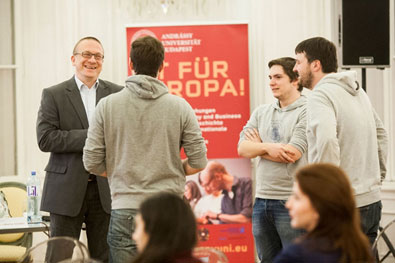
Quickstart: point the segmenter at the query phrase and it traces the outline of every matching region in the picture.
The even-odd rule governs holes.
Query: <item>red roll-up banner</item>
[[[245,177],[251,179],[251,165],[249,160],[240,158],[237,153],[237,146],[240,131],[249,119],[249,73],[248,50],[248,25],[244,23],[238,24],[180,25],[151,25],[126,28],[127,38],[127,57],[129,57],[130,46],[133,41],[141,36],[150,35],[157,38],[163,43],[165,50],[165,61],[164,68],[158,78],[165,83],[171,93],[182,97],[188,101],[194,110],[206,142],[208,158],[222,164],[230,175],[239,178]],[[199,246],[208,247],[213,247],[225,253],[231,263],[254,262],[254,247],[251,229],[251,223],[235,224],[236,223],[220,224],[214,220],[207,224],[199,224],[199,231],[200,237]],[[219,193],[215,196],[206,192],[199,184],[197,175],[187,176],[187,181],[193,181],[198,187],[202,197],[195,201],[193,205],[197,218],[201,217],[207,211],[216,210],[220,212],[223,193]]]

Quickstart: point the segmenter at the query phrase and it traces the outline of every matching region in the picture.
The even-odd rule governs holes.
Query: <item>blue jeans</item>
[[[111,211],[111,215],[108,235],[107,240],[110,250],[109,263],[120,263],[131,262],[133,258],[137,253],[137,248],[136,244],[132,238],[132,235],[134,231],[135,219],[136,214],[137,216],[137,209],[115,209]]]
[[[272,262],[275,257],[282,249],[284,247],[290,243],[297,237],[303,234],[304,230],[297,230],[292,228],[290,224],[290,218],[288,211],[285,207],[285,200],[277,200],[256,198],[253,210],[252,220],[255,243],[260,262]]]
[[[365,206],[359,208],[362,230],[367,236],[371,245],[373,244],[377,236],[379,225],[381,219],[381,215],[382,205],[381,201],[378,201],[378,202]]]

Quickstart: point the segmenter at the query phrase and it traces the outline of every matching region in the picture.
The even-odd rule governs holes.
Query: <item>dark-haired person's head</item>
[[[191,254],[197,242],[197,229],[194,215],[189,205],[180,197],[174,194],[168,193],[160,193],[148,198],[141,204],[139,212],[136,218],[136,227],[132,237],[136,242],[138,248],[139,254],[133,262],[142,262],[147,263],[162,262],[166,262],[176,256],[179,255]]]
[[[307,196],[318,215],[317,220],[313,220],[312,223],[316,221],[315,227],[325,229],[328,233],[334,231],[332,227],[338,226],[342,224],[352,224],[355,219],[359,220],[355,202],[351,187],[348,179],[342,170],[334,165],[326,164],[313,164],[305,167],[299,170],[296,175],[296,180],[295,187],[299,189],[303,194]],[[315,228],[313,227],[306,230],[312,230]],[[326,228],[331,227],[331,229],[326,229]]]
[[[331,164],[325,164],[321,163],[306,166],[297,171],[292,195],[285,206],[289,209],[291,220],[291,226],[295,228],[302,228],[308,231],[306,238],[327,239],[332,245],[333,250],[340,249],[342,255],[341,262],[372,262],[369,243],[367,238],[361,231],[359,213],[357,209],[351,185],[345,173],[339,168]]]
[[[280,66],[281,68],[283,73],[289,78],[289,82],[292,83],[298,81],[298,73],[295,71],[293,71],[296,61],[294,58],[288,57],[283,57],[277,59],[271,60],[268,64],[269,69],[272,69],[274,65],[275,66]],[[303,86],[297,84],[297,88],[300,93],[303,89]],[[273,78],[272,73],[269,77],[272,79]]]
[[[197,202],[201,197],[202,196],[199,188],[196,182],[190,180],[186,182],[185,187],[184,197],[185,197],[187,201],[191,201],[195,200]]]
[[[296,59],[296,64],[293,70],[298,72],[300,85],[309,89],[313,89],[316,83],[326,74],[337,72],[338,65],[335,45],[327,39],[320,37],[316,37],[307,39],[299,43],[295,49]]]
[[[157,39],[153,37],[149,36],[144,36],[133,41],[131,45],[130,56],[130,65],[135,74],[139,74],[146,75],[153,77],[157,77],[158,73],[163,67],[164,55],[164,48],[161,42]]]
[[[298,77],[297,73],[293,71],[296,61],[294,58],[288,57],[282,57],[280,58],[271,60],[268,64],[269,69],[270,68],[275,65],[278,65],[282,67],[284,71],[285,74],[289,77],[291,81],[294,81],[298,79]]]
[[[313,62],[315,60],[319,60],[321,64],[323,73],[330,73],[337,72],[338,64],[337,59],[336,46],[330,41],[324,38],[320,37],[316,37],[307,39],[299,43],[295,49],[295,54],[304,53],[309,63]]]

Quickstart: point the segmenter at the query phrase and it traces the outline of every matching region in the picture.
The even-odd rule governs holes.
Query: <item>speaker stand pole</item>
[[[366,68],[362,68],[362,88],[366,93]]]

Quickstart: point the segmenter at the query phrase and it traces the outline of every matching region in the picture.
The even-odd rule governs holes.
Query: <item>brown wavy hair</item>
[[[302,192],[308,196],[313,206],[319,214],[319,220],[315,228],[311,232],[307,233],[306,238],[311,240],[318,239],[324,239],[329,241],[330,245],[329,250],[341,250],[341,256],[340,262],[354,263],[359,262],[373,262],[371,249],[367,238],[361,230],[360,218],[350,183],[345,173],[339,168],[330,164],[311,164],[299,170],[296,175],[296,180]]]
[[[197,202],[198,201],[199,201],[202,196],[202,195],[198,186],[197,183],[191,180],[188,180],[185,185],[190,189],[191,193],[191,200],[187,200],[188,202],[193,201]]]

